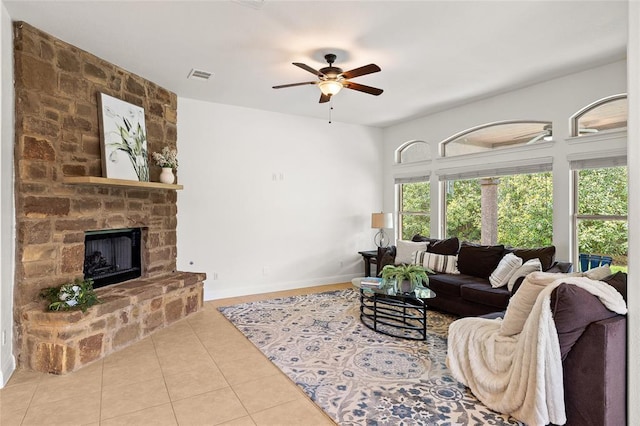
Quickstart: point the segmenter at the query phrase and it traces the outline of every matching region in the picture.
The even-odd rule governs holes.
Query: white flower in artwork
[[[117,115],[113,110],[111,107],[107,106],[104,109],[107,116],[111,118],[116,118],[117,116]]]

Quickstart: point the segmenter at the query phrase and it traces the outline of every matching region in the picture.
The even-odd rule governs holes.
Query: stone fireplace
[[[177,98],[174,93],[22,22],[16,22],[14,28],[16,113],[15,136],[16,267],[14,296],[15,354],[20,366],[56,373],[72,371],[142,338],[154,331],[197,311],[201,307],[204,274],[176,272],[176,189],[150,185],[111,185],[105,181],[81,180],[77,177],[102,177],[102,172],[97,99],[99,93],[105,93],[145,108],[148,152],[160,151],[164,146],[176,147]],[[41,289],[60,285],[83,277],[85,272],[85,236],[96,230],[109,230],[140,229],[140,277],[96,290],[103,303],[90,308],[88,312],[46,312],[44,301],[37,298]],[[160,169],[150,165],[151,180],[157,182]]]

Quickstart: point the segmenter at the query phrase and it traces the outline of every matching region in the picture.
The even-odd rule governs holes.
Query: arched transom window
[[[628,104],[626,94],[621,94],[604,98],[593,103],[582,109],[572,117],[572,136],[582,136],[597,133],[606,130],[618,129],[627,127]]]
[[[459,155],[476,153],[531,144],[552,139],[552,123],[549,121],[502,121],[504,122],[490,123],[471,128],[452,136],[441,143],[441,155],[447,157]]]
[[[431,156],[430,148],[429,144],[423,141],[409,141],[400,146],[396,151],[396,164],[404,164],[413,163],[430,160]]]

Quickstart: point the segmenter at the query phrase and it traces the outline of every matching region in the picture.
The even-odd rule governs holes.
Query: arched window
[[[517,146],[533,144],[542,141],[552,140],[552,123],[548,121],[531,121],[513,120],[486,124],[468,129],[455,135],[441,142],[441,155],[447,157],[489,151]]]
[[[605,130],[618,129],[627,127],[628,104],[626,94],[620,94],[601,99],[587,106],[578,112],[571,118],[571,136],[582,136],[599,132]]]
[[[400,146],[396,151],[396,164],[404,164],[413,163],[430,160],[431,156],[430,148],[429,144],[423,141],[409,141]]]

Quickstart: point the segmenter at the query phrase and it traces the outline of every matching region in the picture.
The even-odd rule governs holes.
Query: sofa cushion
[[[431,242],[427,248],[427,251],[438,254],[447,255],[454,255],[458,254],[460,246],[459,238],[453,236],[452,238]]]
[[[495,288],[488,282],[478,282],[474,283],[469,283],[460,287],[460,293],[462,298],[470,302],[492,306],[500,309],[504,309],[508,305],[511,294],[506,287]]]
[[[396,251],[396,246],[390,246],[388,247],[378,247],[377,251],[376,264],[377,268],[376,269],[376,276],[379,276],[384,266],[389,265],[393,265],[395,261]]]
[[[419,234],[417,234],[412,237],[412,241],[428,242],[429,244],[427,248],[428,252],[445,255],[455,255],[459,252],[460,244],[458,237],[454,237],[446,239],[437,239],[423,236]]]
[[[414,264],[420,265],[435,272],[451,274],[459,274],[457,267],[457,256],[439,255],[441,254],[430,253],[426,251],[417,251],[415,254]]]
[[[542,272],[533,272],[526,277],[518,290],[511,298],[508,304],[504,319],[501,324],[499,334],[505,336],[512,336],[521,333],[527,318],[540,292],[548,285],[556,280],[565,276],[565,274],[553,274]]]
[[[564,360],[573,346],[585,330],[587,326],[593,322],[598,321],[616,316],[616,313],[608,310],[597,297],[587,291],[577,286],[563,283],[558,286],[551,294],[551,309],[558,335],[562,360]]]
[[[508,289],[514,294],[517,289],[515,285],[518,278],[522,277],[526,277],[529,273],[537,271],[542,271],[542,267],[541,263],[539,259],[535,258],[536,259],[531,259],[523,263],[513,274],[509,279],[507,285]]]
[[[526,263],[528,260],[538,258],[542,266],[542,270],[545,271],[549,269],[554,263],[556,250],[555,246],[546,246],[548,247],[532,248],[518,248],[512,249],[513,254],[523,259],[523,263]]]
[[[414,253],[417,251],[422,251],[426,250],[428,242],[417,242],[401,240],[396,241],[396,250],[395,263],[396,265],[405,264],[409,264],[413,263],[414,259]]]
[[[490,246],[483,246],[474,244],[467,242],[463,242],[458,255],[458,269],[461,274],[471,275],[477,277],[484,278],[488,278],[497,266],[503,256],[504,250],[504,245]]]
[[[627,274],[620,271],[602,279],[601,281],[605,282],[614,287],[623,297],[626,302],[627,298]]]
[[[491,274],[489,278],[492,287],[497,288],[507,285],[511,277],[522,265],[523,260],[512,253],[506,253],[500,261],[496,269]]]
[[[437,274],[433,275],[429,275],[429,281],[428,285],[431,290],[435,291],[436,295],[448,295],[456,297],[460,297],[460,287],[465,284],[476,283],[479,279],[473,276],[458,274],[460,275],[444,274]]]

